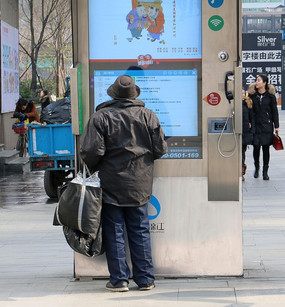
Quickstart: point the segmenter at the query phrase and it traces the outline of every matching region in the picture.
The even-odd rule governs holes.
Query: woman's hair
[[[268,79],[267,75],[263,74],[260,74],[256,77],[259,77],[264,81],[262,82],[266,82],[265,87],[266,90],[268,90]]]
[[[28,104],[28,101],[26,99],[20,98],[17,102],[18,106],[20,107],[24,106]]]
[[[42,90],[45,96],[48,95],[48,90]]]

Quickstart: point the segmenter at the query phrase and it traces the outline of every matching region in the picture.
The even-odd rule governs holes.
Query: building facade
[[[242,0],[242,8],[243,12],[245,11],[252,12],[257,11],[255,12],[261,11],[265,9],[272,9],[284,4],[284,0]]]

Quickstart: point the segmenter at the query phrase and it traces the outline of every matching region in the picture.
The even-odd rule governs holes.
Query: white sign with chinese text
[[[2,91],[1,104],[1,113],[4,113],[14,111],[16,103],[19,97],[19,45],[18,30],[15,28],[2,21],[1,22],[1,87]]]

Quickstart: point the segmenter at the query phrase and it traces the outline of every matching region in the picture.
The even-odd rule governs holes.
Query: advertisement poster
[[[94,104],[94,111],[99,104],[111,99],[107,94],[107,89],[119,75],[126,74],[132,77],[141,90],[139,99],[145,102],[145,106],[156,113],[167,138],[168,152],[163,158],[170,159],[202,159],[201,106],[199,102],[201,98],[202,58],[202,0],[141,0],[129,0],[111,1],[89,0],[89,56],[90,82],[90,97]]]
[[[2,95],[1,99],[2,103],[1,108],[1,113],[11,112],[15,110],[16,103],[19,98],[19,39],[18,30],[12,27],[5,22],[1,21],[1,78],[1,82]]]
[[[89,16],[90,60],[129,60],[136,59],[140,56],[144,56],[151,55],[152,59],[157,60],[178,60],[201,59],[201,27],[196,25],[201,25],[201,0],[183,0],[159,1],[153,0],[137,1],[133,0],[107,1],[103,1],[89,0]]]
[[[277,98],[281,93],[281,75],[282,71],[281,64],[281,44],[282,40],[281,33],[244,33],[242,36],[242,43],[243,49],[242,53],[243,79],[243,86],[247,91],[249,84],[250,84],[256,81],[257,75],[263,73],[267,74],[270,84],[274,85],[277,92]]]

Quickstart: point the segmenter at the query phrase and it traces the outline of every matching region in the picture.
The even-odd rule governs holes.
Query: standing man
[[[145,107],[144,102],[136,98],[140,95],[140,88],[136,86],[133,79],[127,75],[120,75],[107,91],[108,95],[114,99],[99,105],[86,126],[81,142],[81,157],[90,169],[99,171],[99,175],[103,192],[103,206],[102,210],[103,230],[103,238],[105,246],[107,262],[111,280],[105,285],[108,290],[118,292],[128,291],[130,272],[126,259],[126,250],[124,236],[124,227],[126,227],[133,269],[133,278],[140,290],[150,290],[155,287],[153,266],[151,252],[148,214],[147,209],[152,191],[154,160],[160,158],[167,150],[167,145],[164,139],[164,134],[156,114]]]

